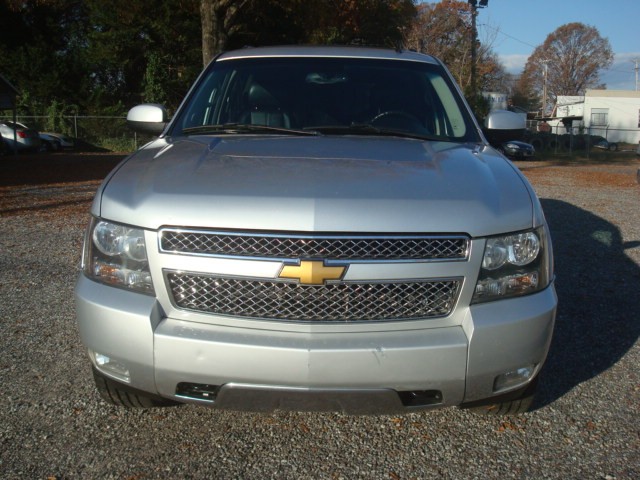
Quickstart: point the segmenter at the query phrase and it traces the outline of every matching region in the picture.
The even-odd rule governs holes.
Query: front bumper
[[[76,288],[77,315],[81,337],[87,349],[115,358],[129,368],[131,388],[179,401],[203,404],[224,408],[255,410],[289,409],[302,410],[340,410],[363,413],[389,413],[472,402],[496,395],[492,388],[496,375],[534,363],[538,371],[545,359],[552,335],[557,300],[553,286],[534,295],[467,307],[461,325],[430,329],[427,320],[424,328],[400,330],[328,332],[246,328],[199,323],[166,317],[155,298],[101,285],[80,275]],[[187,394],[204,389],[208,392],[204,395]]]

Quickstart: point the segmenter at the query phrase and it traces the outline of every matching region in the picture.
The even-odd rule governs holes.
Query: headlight
[[[551,281],[552,271],[551,246],[545,226],[534,230],[514,234],[488,238],[485,247],[481,271],[476,285],[472,303],[478,303],[534,293],[547,287]]]
[[[85,240],[85,245],[83,257],[83,271],[89,278],[110,285],[129,289],[145,293],[153,294],[154,290],[148,264],[143,230],[102,220],[94,219],[90,225]]]

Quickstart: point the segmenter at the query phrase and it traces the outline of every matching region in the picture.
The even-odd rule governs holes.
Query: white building
[[[557,117],[565,118],[570,117],[583,117],[585,96],[558,96],[556,106],[556,112]]]
[[[640,91],[588,89],[584,97],[578,96],[559,96],[556,106],[555,119],[549,122],[555,132],[564,133],[561,127],[572,124],[574,134],[578,128],[593,135],[602,136],[611,142],[637,144],[640,140]]]
[[[640,91],[605,90],[588,89],[585,96],[583,119],[585,127],[589,129],[592,135],[600,135],[611,142],[620,142],[637,144],[640,140]]]

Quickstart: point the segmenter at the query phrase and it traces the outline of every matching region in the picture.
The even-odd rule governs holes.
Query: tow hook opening
[[[442,403],[443,399],[441,391],[437,390],[422,390],[418,391],[407,391],[397,392],[402,402],[405,407],[414,407],[438,405]]]
[[[215,402],[220,386],[216,385],[183,382],[182,382],[176,386],[176,395],[182,397],[213,402]]]

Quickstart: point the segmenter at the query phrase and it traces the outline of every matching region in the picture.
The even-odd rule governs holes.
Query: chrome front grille
[[[179,308],[206,313],[240,317],[312,322],[390,321],[447,316],[453,310],[462,280],[454,279],[407,282],[361,283],[339,282],[322,285],[305,285],[294,282],[265,279],[232,278],[198,274],[167,271],[165,275],[174,304]]]
[[[402,235],[385,237],[375,236],[329,235],[289,235],[204,231],[167,228],[160,231],[159,242],[161,251],[167,253],[285,259],[315,258],[357,261],[365,260],[463,260],[467,258],[469,248],[469,238],[461,235],[433,236],[418,236]]]

